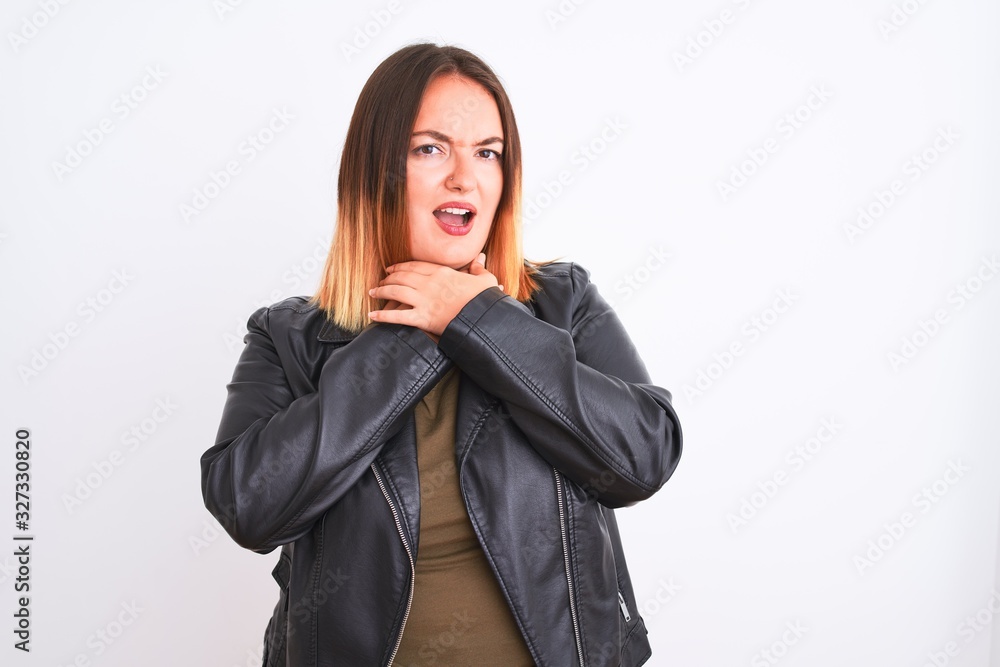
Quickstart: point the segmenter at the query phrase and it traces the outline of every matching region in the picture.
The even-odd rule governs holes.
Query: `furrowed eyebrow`
[[[421,135],[426,135],[431,137],[438,141],[448,143],[452,143],[452,139],[448,136],[440,132],[433,130],[426,130],[415,132],[410,136],[415,137]],[[473,144],[475,147],[484,146],[496,143],[504,144],[504,143],[502,138],[494,136],[482,140]]]

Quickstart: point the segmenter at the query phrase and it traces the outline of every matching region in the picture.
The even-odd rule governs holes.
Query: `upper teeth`
[[[442,208],[441,211],[459,215],[463,215],[471,212],[467,209],[455,208]]]

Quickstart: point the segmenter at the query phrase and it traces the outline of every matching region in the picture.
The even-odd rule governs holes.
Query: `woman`
[[[537,665],[546,667],[640,665],[650,656],[612,510],[652,496],[673,473],[681,452],[681,431],[667,390],[654,385],[620,321],[579,265],[567,262],[528,263],[522,256],[520,231],[521,165],[518,133],[508,97],[494,73],[479,58],[460,48],[418,43],[401,49],[380,64],[362,90],[348,131],[339,175],[337,226],[318,294],[291,298],[253,313],[225,405],[216,444],[201,457],[204,502],[238,544],[263,554],[282,547],[273,574],[281,593],[265,633],[265,665]]]

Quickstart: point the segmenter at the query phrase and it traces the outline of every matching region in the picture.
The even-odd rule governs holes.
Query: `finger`
[[[379,299],[394,300],[402,304],[413,306],[414,304],[413,300],[418,291],[409,286],[396,284],[387,284],[385,285],[380,285],[369,290],[369,295]]]
[[[408,260],[391,265],[386,268],[386,273],[391,275],[403,271],[408,271],[424,275],[430,275],[434,269],[441,265],[419,260]]]
[[[409,307],[393,299],[389,299],[384,301],[384,305],[380,309],[371,311],[372,312],[380,312],[402,310]],[[370,312],[368,316],[371,316]]]
[[[371,311],[367,314],[372,320],[381,323],[396,323],[423,329],[427,323],[427,319],[415,309],[411,308],[402,308],[393,310],[379,310]]]
[[[397,270],[392,273],[387,275],[379,281],[376,287],[393,284],[407,286],[417,289],[427,280],[428,275],[416,273],[411,271],[401,271]]]

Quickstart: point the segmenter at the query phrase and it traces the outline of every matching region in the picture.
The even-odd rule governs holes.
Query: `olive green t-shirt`
[[[415,418],[421,505],[419,541],[412,604],[393,667],[415,667],[424,665],[534,667],[534,663],[474,531],[461,495],[456,468],[455,423],[460,372],[453,366],[415,408]]]

